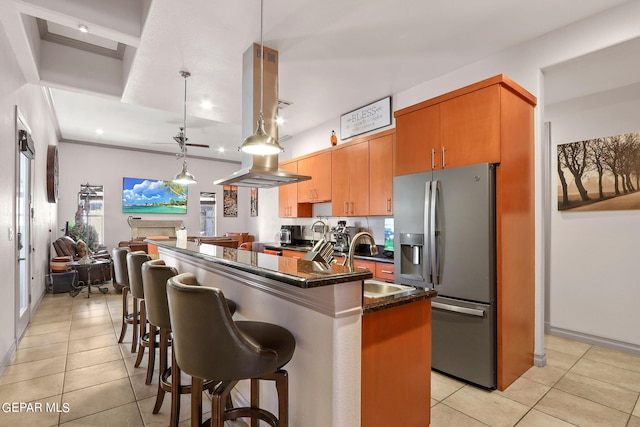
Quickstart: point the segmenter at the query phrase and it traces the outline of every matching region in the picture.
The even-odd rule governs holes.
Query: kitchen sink
[[[365,280],[364,285],[364,296],[368,298],[380,298],[407,292],[415,289],[414,287],[396,284],[389,283],[377,280]]]

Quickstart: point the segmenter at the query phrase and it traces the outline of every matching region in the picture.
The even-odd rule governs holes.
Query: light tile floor
[[[30,324],[14,356],[0,378],[0,427],[11,426],[47,427],[54,426],[168,426],[170,411],[170,394],[166,394],[159,414],[152,414],[157,390],[157,369],[151,386],[145,384],[147,355],[138,368],[134,367],[136,354],[131,352],[131,326],[129,326],[122,345],[117,343],[122,323],[122,294],[116,294],[108,283],[110,291],[107,295],[92,293],[89,299],[84,292],[72,299],[68,294],[45,295]],[[181,401],[180,426],[190,426],[190,399],[184,394]],[[31,403],[21,412],[12,412],[12,408],[3,406],[12,402]],[[203,419],[209,418],[210,400],[203,397]],[[241,422],[226,422],[228,427],[247,426]]]
[[[601,426],[640,427],[640,356],[634,355],[553,336],[546,335],[547,364],[544,368],[532,367],[506,390],[489,392],[476,388],[435,372],[432,373],[432,400],[431,427],[470,426],[510,426],[533,427],[577,426],[592,427]]]
[[[8,413],[0,409],[0,426],[164,426],[168,424],[170,399],[168,394],[159,414],[151,414],[157,388],[157,375],[151,385],[145,385],[146,357],[139,368],[134,368],[135,354],[131,352],[130,326],[122,344],[117,343],[121,322],[121,295],[110,291],[108,295],[94,294],[88,299],[84,293],[72,299],[68,294],[46,295],[37,310],[16,353],[0,378],[0,402],[31,402],[34,412]],[[552,336],[546,336],[548,366],[541,368],[533,367],[504,392],[487,392],[434,372],[432,376],[431,427],[468,426],[611,426],[640,427],[640,356],[633,355]],[[182,396],[181,426],[189,426],[189,398]],[[203,403],[204,419],[208,418],[209,404],[205,397]],[[59,408],[60,412],[45,410],[48,403],[51,409]],[[42,404],[42,410],[38,412],[37,404]]]

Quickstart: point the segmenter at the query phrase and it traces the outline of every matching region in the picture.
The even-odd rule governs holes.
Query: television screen
[[[394,218],[385,218],[384,227],[384,251],[394,251]]]
[[[187,214],[187,206],[188,186],[169,181],[123,177],[122,212],[134,214],[143,213],[172,214]]]

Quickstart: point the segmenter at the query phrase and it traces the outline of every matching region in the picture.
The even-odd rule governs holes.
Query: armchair
[[[51,262],[51,267],[52,271],[61,271],[62,263],[79,260],[87,254],[92,258],[102,260],[111,260],[111,256],[105,249],[94,253],[87,246],[85,242],[81,240],[75,241],[69,236],[62,236],[52,243],[57,255]],[[103,268],[97,266],[91,272],[91,277],[93,281],[108,281],[112,279],[111,268]],[[77,280],[86,281],[87,270],[82,270]]]

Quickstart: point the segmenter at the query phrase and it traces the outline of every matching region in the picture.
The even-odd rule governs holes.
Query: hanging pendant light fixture
[[[176,136],[174,138],[181,148],[183,164],[182,169],[174,178],[172,182],[185,185],[192,184],[198,183],[193,174],[189,173],[187,167],[186,154],[187,130],[186,122],[187,100],[187,79],[191,74],[187,71],[181,70],[180,74],[184,79],[185,90],[184,101],[184,106],[183,127],[180,128],[180,133]]]
[[[261,0],[260,27],[260,61],[261,65],[260,70],[260,112],[255,133],[245,139],[239,149],[245,153],[263,155],[272,155],[284,151],[276,139],[267,133],[264,126],[263,107],[263,94],[264,90],[263,86],[264,74],[264,57],[263,32],[263,0]]]

